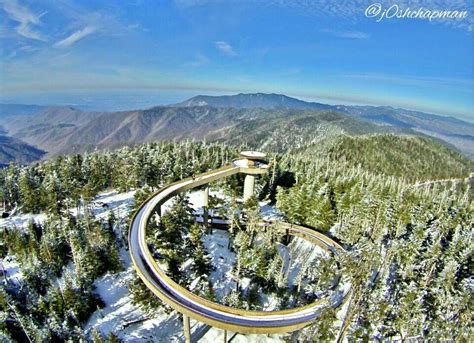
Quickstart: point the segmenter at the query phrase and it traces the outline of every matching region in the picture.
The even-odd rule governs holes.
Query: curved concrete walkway
[[[229,331],[245,333],[280,333],[294,331],[307,325],[317,318],[321,308],[328,306],[338,307],[347,299],[351,291],[350,286],[341,288],[330,298],[319,299],[313,303],[302,307],[280,311],[251,311],[236,309],[211,302],[193,294],[170,279],[155,261],[146,243],[146,230],[149,219],[154,212],[160,209],[167,200],[179,193],[237,173],[241,173],[253,175],[264,174],[268,167],[264,165],[250,168],[237,161],[230,165],[176,182],[161,189],[142,204],[134,216],[130,225],[129,236],[129,245],[131,257],[135,268],[139,276],[152,292],[168,305],[183,314],[204,323]],[[280,225],[291,234],[308,240],[326,250],[337,254],[343,249],[337,243],[325,236],[313,230],[299,226],[287,224]]]

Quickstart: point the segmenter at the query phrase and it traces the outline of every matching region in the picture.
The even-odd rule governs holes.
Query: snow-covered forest
[[[150,222],[149,241],[157,261],[174,281],[201,297],[224,305],[247,310],[260,310],[269,311],[282,310],[307,305],[318,299],[331,295],[335,290],[340,272],[337,256],[301,238],[285,234],[285,230],[280,227],[278,222],[263,222],[262,208],[272,208],[270,205],[258,202],[254,196],[242,204],[235,198],[225,198],[211,197],[213,205],[221,204],[213,211],[221,216],[217,221],[229,223],[225,230],[213,228],[213,221],[207,229],[200,223],[196,223],[193,206],[198,202],[194,199],[192,205],[186,196],[178,196],[167,212],[162,215],[158,223]],[[194,195],[203,195],[198,190]]]
[[[153,334],[161,330],[162,341],[178,341],[179,317],[151,294],[131,269],[126,238],[131,214],[151,193],[167,183],[229,163],[243,148],[221,144],[163,142],[148,144],[119,150],[61,157],[25,167],[13,165],[0,170],[0,199],[9,218],[2,219],[0,225],[1,286],[0,291],[0,339],[8,341],[55,342],[89,340],[96,342],[127,340],[133,337],[153,341]],[[325,233],[342,244],[346,251],[338,260],[342,277],[353,286],[353,295],[343,309],[326,309],[312,326],[286,336],[297,341],[311,341],[407,339],[472,342],[473,277],[472,272],[474,209],[472,198],[472,183],[466,182],[456,187],[437,183],[432,187],[417,187],[415,179],[396,165],[401,161],[417,160],[412,165],[423,164],[423,156],[411,151],[399,151],[385,160],[377,154],[365,156],[361,164],[350,158],[351,148],[345,147],[345,158],[313,151],[318,147],[310,147],[268,157],[273,168],[258,180],[258,198],[272,204],[286,222],[304,225]],[[192,208],[184,197],[175,202],[149,237],[150,242],[161,249],[157,260],[165,261],[172,276],[205,297],[217,300],[215,292],[204,277],[193,285],[185,280],[186,272],[196,276],[212,274],[215,267],[210,234],[193,221]],[[236,262],[231,272],[240,285],[233,285],[241,291],[228,294],[222,298],[223,303],[250,308],[257,304],[252,302],[262,295],[257,286],[264,288],[280,281],[269,278],[267,261],[274,261],[275,269],[279,268],[276,248],[267,242],[268,249],[250,249],[252,237],[251,231],[243,231],[234,227],[226,234]],[[466,177],[463,166],[452,172],[435,169],[417,170],[417,180]],[[243,179],[237,176],[215,185],[230,199],[241,195]],[[324,284],[336,270],[329,261],[318,269],[326,272],[319,275],[307,265],[307,275]],[[254,199],[245,210],[253,224],[260,220],[258,201]],[[226,216],[232,219],[240,203],[229,201]],[[292,300],[276,291],[274,297],[286,307]],[[117,310],[133,308],[139,315],[128,318]],[[375,161],[384,166],[381,170],[374,169]],[[150,324],[137,327],[133,320]],[[262,259],[249,258],[248,252]],[[314,286],[310,281],[303,288]],[[107,198],[111,191],[117,196]]]
[[[308,161],[304,155],[289,155],[281,159],[276,169],[291,170],[297,180],[295,186],[277,191],[277,206],[289,221],[328,231],[345,246],[347,251],[341,262],[344,275],[350,278],[354,293],[341,330],[327,333],[332,337],[343,335],[350,340],[406,339],[411,338],[439,341],[443,340],[472,341],[473,277],[472,273],[473,243],[473,217],[472,188],[442,187],[432,189],[415,187],[403,179],[370,172],[358,167],[341,168],[339,162],[324,159]],[[315,323],[315,334],[323,323]]]

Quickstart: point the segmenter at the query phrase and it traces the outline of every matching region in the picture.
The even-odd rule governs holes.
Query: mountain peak
[[[324,109],[330,109],[332,106],[318,103],[304,101],[281,94],[271,93],[239,93],[234,95],[214,96],[199,95],[177,104],[174,106],[181,107],[206,106],[217,107],[250,108],[258,108],[271,109],[282,108],[305,109],[315,109],[319,110]]]

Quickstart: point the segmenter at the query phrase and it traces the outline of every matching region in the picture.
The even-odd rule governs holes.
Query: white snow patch
[[[211,263],[216,269],[211,272],[210,279],[213,285],[213,289],[220,299],[221,298],[228,294],[236,285],[231,274],[231,271],[236,259],[236,254],[232,252],[227,248],[229,243],[229,236],[228,232],[224,230],[214,229],[212,234],[207,234],[203,235],[204,246],[211,257]]]
[[[128,289],[127,283],[132,279],[134,273],[132,267],[125,271],[115,274],[107,274],[95,282],[97,291],[106,304],[106,307],[94,313],[85,326],[86,333],[90,333],[94,328],[104,335],[114,332],[117,336],[125,342],[184,342],[182,321],[175,311],[168,315],[163,311],[159,311],[152,315],[145,313],[138,307],[132,304]],[[191,320],[192,328],[192,334],[198,330],[202,330],[203,325]]]
[[[284,269],[288,276],[288,286],[296,284],[295,280],[297,276],[303,265],[308,264],[314,261],[319,258],[328,256],[327,252],[320,247],[311,243],[304,239],[299,237],[293,237],[293,239],[287,248],[288,250],[288,255],[284,254],[283,258],[288,258],[287,263],[285,263],[285,269]],[[278,250],[281,251],[282,247]]]
[[[202,209],[202,208],[204,204],[204,190],[194,190],[196,191],[187,192],[186,195],[188,196],[191,206],[196,210]],[[210,190],[209,193],[209,197],[215,197],[219,199],[228,199],[228,197],[220,190]]]
[[[108,191],[99,194],[96,196],[89,206],[96,217],[102,219],[106,219],[111,211],[113,211],[114,215],[122,221],[128,217],[133,201],[135,191],[131,191],[124,193],[119,193],[116,191]],[[18,213],[6,218],[0,218],[0,228],[11,227],[26,228],[27,226],[32,220],[40,224],[44,223],[47,217],[46,213],[35,214],[27,213]],[[77,209],[70,209],[70,213],[75,216],[77,215]]]
[[[270,294],[261,293],[260,296],[262,300],[262,307],[263,311],[273,311],[277,310],[279,303],[278,298]]]
[[[267,201],[265,202],[259,202],[261,215],[263,220],[267,221],[276,220],[280,220],[283,218],[280,212],[273,206]]]
[[[247,277],[242,277],[240,281],[240,285],[242,289],[242,290],[246,290],[250,285],[251,283],[251,279]]]
[[[46,218],[46,214],[42,213],[38,214],[25,213],[27,214],[19,213],[7,218],[0,218],[0,228],[9,228],[13,227],[20,228],[26,228],[29,223],[33,220],[35,222],[40,224],[44,222]]]
[[[62,272],[61,277],[57,278],[55,282],[54,283],[62,288],[64,285],[65,278],[69,275],[70,279],[74,279],[72,277],[74,274],[75,265],[74,265],[73,261],[69,261],[69,263],[64,267]]]
[[[123,222],[128,216],[134,201],[134,196],[136,192],[135,190],[123,193],[119,193],[116,191],[109,191],[98,194],[91,202],[88,206],[91,211],[96,218],[106,220],[112,210],[115,217],[119,219],[119,223],[123,224]],[[75,216],[77,216],[77,209],[70,209],[70,213]]]
[[[20,285],[23,278],[21,270],[19,264],[13,256],[8,256],[0,261],[0,270],[1,282],[18,286]]]
[[[97,196],[93,201],[94,209],[94,215],[99,218],[107,218],[109,211],[113,210],[116,217],[121,219],[127,217],[133,204],[136,191],[131,191],[124,193],[119,193],[116,191],[109,191],[111,192],[102,193]]]

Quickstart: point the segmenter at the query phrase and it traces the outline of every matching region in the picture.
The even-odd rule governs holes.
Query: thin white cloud
[[[215,41],[215,45],[217,49],[225,55],[231,57],[237,57],[238,55],[234,50],[232,46],[228,43],[224,41]]]
[[[207,65],[209,62],[209,60],[205,55],[201,54],[197,54],[195,60],[192,61],[184,64],[185,66],[196,67],[201,67]]]
[[[331,35],[335,37],[353,39],[367,39],[371,36],[369,34],[364,32],[352,30],[339,30],[327,29],[323,29],[320,31]]]
[[[40,18],[47,13],[38,14],[34,13],[28,8],[19,4],[16,0],[2,0],[4,11],[8,14],[9,18],[19,23],[16,28],[16,32],[20,35],[26,38],[42,41],[47,41],[46,37],[40,33],[34,30],[33,27],[41,24]]]
[[[31,52],[36,51],[40,48],[29,45],[22,45],[20,48],[21,51],[26,52]]]
[[[76,31],[66,38],[54,44],[55,47],[67,47],[73,44],[83,38],[95,32],[97,28],[90,26],[88,26],[84,28],[84,29]]]

